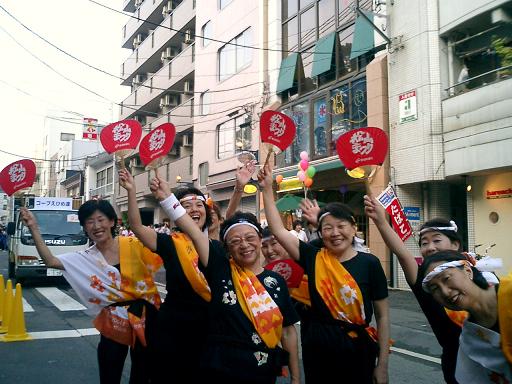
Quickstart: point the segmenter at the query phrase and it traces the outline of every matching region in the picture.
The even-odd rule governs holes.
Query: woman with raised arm
[[[175,231],[170,235],[156,233],[154,230],[143,225],[137,204],[135,183],[131,174],[125,169],[120,169],[119,174],[120,185],[128,191],[128,218],[130,226],[135,234],[145,246],[157,253],[163,261],[166,272],[166,284],[167,294],[158,314],[157,331],[158,337],[154,339],[155,364],[160,375],[154,380],[159,383],[180,382],[200,382],[205,379],[199,366],[199,358],[206,340],[206,330],[207,306],[211,298],[210,289],[202,273],[198,267],[198,255],[190,238],[183,232]],[[177,196],[192,224],[203,237],[208,241],[206,230],[211,221],[209,208],[203,194],[195,188],[186,188],[178,191]]]
[[[233,384],[237,383],[254,384],[269,384],[274,383],[283,365],[288,365],[291,373],[291,383],[296,384],[300,382],[299,373],[297,335],[294,324],[299,318],[293,309],[284,278],[276,273],[263,269],[260,258],[261,246],[261,228],[253,214],[237,212],[222,223],[220,236],[225,244],[225,248],[215,242],[209,241],[186,213],[176,196],[170,193],[168,184],[156,177],[151,183],[151,188],[164,210],[193,241],[210,287],[212,298],[209,306],[207,346],[200,361],[211,382]],[[289,355],[289,363],[286,355],[285,350]]]
[[[132,362],[131,366],[130,383],[149,383],[155,368],[146,344],[151,341],[154,330],[157,310],[160,304],[160,298],[153,279],[155,272],[162,266],[159,257],[143,246],[136,238],[116,236],[115,230],[117,219],[115,211],[107,200],[91,200],[86,202],[79,208],[78,218],[84,230],[94,245],[85,251],[75,252],[54,256],[44,242],[34,215],[24,207],[20,209],[21,218],[32,234],[38,253],[48,267],[62,270],[64,276],[86,307],[90,315],[97,315],[93,323],[100,333],[100,341],[97,348],[100,378],[102,384],[120,383],[125,359],[129,348]]]
[[[463,324],[457,359],[455,375],[458,382],[466,384],[512,383],[512,275],[498,281],[495,275],[489,272],[499,266],[498,259],[485,259],[472,264],[465,255],[455,251],[441,251],[426,258],[420,269],[419,279],[425,292],[430,295],[442,306],[455,311],[466,311],[470,314]]]
[[[386,218],[386,212],[374,197],[364,196],[366,215],[372,219],[389,249],[396,255],[403,270],[407,282],[415,296],[431,327],[442,349],[441,362],[445,383],[456,384],[455,371],[461,326],[466,316],[466,312],[454,311],[444,308],[422,289],[421,281],[418,277],[419,267],[413,254],[407,248],[392,228]],[[425,260],[436,252],[448,250],[462,251],[462,240],[453,221],[438,218],[425,222],[421,227],[419,233],[419,244],[421,255]]]
[[[229,202],[228,207],[226,211],[226,219],[230,218],[238,209],[242,198],[245,185],[250,181],[254,172],[256,168],[256,160],[251,160],[253,161],[249,161],[242,166],[238,167],[235,177],[236,178],[235,187],[231,198]]]
[[[282,222],[274,202],[271,169],[267,166],[259,171],[258,179],[262,188],[266,215],[271,231],[292,258],[298,261],[308,276],[311,304],[309,326],[302,340],[302,352],[306,382],[311,383],[319,383],[330,382],[334,376],[344,383],[388,383],[389,328],[387,280],[378,258],[370,254],[355,251],[352,247],[356,231],[355,220],[349,208],[341,203],[330,203],[320,210],[318,220],[318,227],[324,246],[319,249],[301,241],[288,232]],[[375,310],[377,333],[369,325]]]

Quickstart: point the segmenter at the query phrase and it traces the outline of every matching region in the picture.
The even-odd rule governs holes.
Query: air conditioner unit
[[[184,135],[182,138],[182,146],[185,147],[191,147],[192,145],[192,137],[188,135]]]
[[[188,80],[187,79],[184,83],[184,91],[185,93],[189,93],[193,92],[193,90],[192,81]]]
[[[144,165],[138,156],[131,158],[129,163],[130,167],[144,168]]]
[[[189,29],[185,31],[185,35],[184,42],[186,44],[191,44],[193,42],[192,35],[192,31]]]
[[[160,98],[160,106],[161,108],[166,107],[176,107],[179,103],[179,101],[177,95],[172,95],[168,94]]]
[[[146,125],[146,116],[138,115],[136,115],[132,118],[135,120],[139,122],[142,126]]]
[[[175,47],[167,47],[163,52],[162,50],[161,58],[162,63],[165,60],[170,60],[174,58],[179,52]]]
[[[141,34],[137,34],[134,39],[133,42],[133,47],[136,48],[142,43],[142,36]]]
[[[135,0],[135,7],[137,8],[142,4],[144,0]]]
[[[173,2],[169,0],[165,6],[164,4],[162,11],[162,15],[164,18],[164,19],[171,13],[174,8]]]
[[[135,75],[132,79],[132,85],[137,86],[143,83],[144,80],[143,79],[142,75]]]
[[[168,151],[168,155],[177,156],[179,155],[179,150],[177,146],[173,146],[169,152]]]

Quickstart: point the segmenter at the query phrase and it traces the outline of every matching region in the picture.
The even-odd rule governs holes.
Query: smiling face
[[[434,299],[447,308],[454,310],[468,310],[472,301],[471,294],[477,286],[472,282],[473,272],[466,263],[465,266],[448,268],[431,279],[428,283],[428,288]],[[436,267],[444,262],[437,262],[430,265],[427,271],[428,274]]]
[[[205,205],[202,200],[197,199],[193,199],[187,200],[187,198],[192,197],[196,197],[196,194],[188,194],[183,197],[184,201],[181,202],[182,207],[186,210],[187,214],[193,219],[200,229],[202,229],[205,223],[206,219],[206,212]]]
[[[96,210],[85,220],[84,225],[84,229],[90,239],[96,243],[101,243],[112,239],[112,235],[111,228],[113,228],[115,224],[114,220],[110,219],[103,213],[99,210]]]
[[[326,248],[332,252],[339,255],[349,249],[352,249],[352,245],[353,239],[356,233],[356,226],[347,220],[337,218],[332,215],[326,215],[321,222],[321,231],[322,239]]]
[[[229,253],[237,264],[243,267],[250,268],[260,262],[261,243],[261,239],[256,230],[252,227],[248,225],[238,225],[229,230],[225,240]]]
[[[262,241],[261,250],[267,264],[274,261],[286,259],[290,258],[287,252],[275,238],[274,236],[270,236]]]
[[[442,233],[437,231],[429,231],[421,234],[420,245],[420,251],[423,257],[429,256],[437,252],[442,251],[452,250],[457,251],[459,248],[459,244],[457,241],[453,241],[448,237]]]

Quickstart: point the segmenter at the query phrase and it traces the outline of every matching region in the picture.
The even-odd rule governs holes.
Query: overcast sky
[[[73,111],[78,123],[81,115],[95,118],[105,123],[114,121],[118,118],[119,108],[110,102],[121,102],[129,93],[129,88],[120,86],[119,80],[89,68],[58,51],[25,29],[0,9],[0,96],[1,126],[0,151],[15,153],[22,157],[13,156],[0,152],[0,170],[13,161],[23,158],[33,158],[35,147],[42,147],[45,116],[68,116],[63,111]],[[28,27],[60,48],[88,63],[118,76],[121,64],[130,52],[121,48],[121,30],[129,17],[111,11],[86,0],[48,0],[40,1],[2,0],[0,5]],[[86,91],[57,75],[18,45],[9,35],[15,38],[18,43],[45,62],[58,72],[104,97],[100,97]],[[105,4],[120,11],[122,0],[99,0]]]

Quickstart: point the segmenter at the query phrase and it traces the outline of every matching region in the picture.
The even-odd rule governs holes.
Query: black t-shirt
[[[224,355],[214,357],[218,364],[210,360],[207,364],[211,364],[222,369],[222,365],[229,364],[231,370],[239,370],[248,377],[262,375],[265,369],[264,364],[259,364],[254,354],[259,350],[268,352],[268,351],[249,318],[245,315],[239,304],[232,278],[230,263],[223,247],[217,242],[210,242],[209,260],[205,275],[211,289],[212,297],[209,309],[209,328],[208,332],[214,346],[225,343],[224,347],[218,349],[216,353]],[[283,318],[283,328],[299,321],[299,317],[293,307],[285,280],[277,273],[264,269],[257,277],[279,308]],[[234,357],[233,350],[237,351]],[[222,359],[231,360],[226,362]]]
[[[421,272],[419,269],[415,285],[410,286],[437,339],[443,350],[443,356],[449,354],[451,359],[456,357],[459,344],[459,338],[461,331],[461,327],[454,323],[448,316],[444,307],[434,300],[432,296],[423,290],[422,285]]]
[[[156,253],[162,258],[166,273],[166,286],[167,294],[161,309],[166,310],[173,308],[173,316],[179,315],[174,311],[178,310],[180,315],[195,321],[206,316],[206,312],[208,303],[199,296],[193,289],[184,272],[179,260],[175,246],[171,236],[164,234],[157,234],[157,246]]]
[[[362,293],[366,322],[370,324],[373,314],[373,306],[372,301],[376,301],[388,297],[387,280],[379,259],[375,256],[368,253],[359,252],[356,256],[342,263],[343,267],[347,270],[357,283]],[[311,308],[316,318],[320,319],[332,320],[332,316],[316,288],[315,281],[315,261],[319,249],[311,245],[301,241],[299,250],[300,254],[299,264],[303,267],[305,272],[308,276],[311,301]]]

